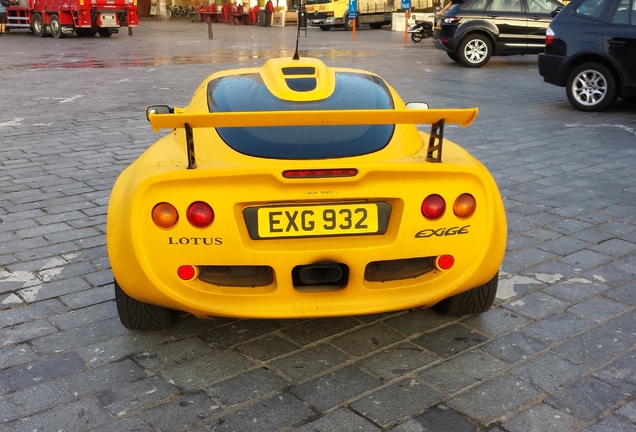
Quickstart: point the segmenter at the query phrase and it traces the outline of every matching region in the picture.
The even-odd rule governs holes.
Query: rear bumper
[[[495,185],[480,168],[475,168],[472,173],[483,176],[483,184],[473,175],[452,172],[448,177],[442,194],[455,197],[469,188],[480,204],[478,213],[468,220],[459,219],[450,211],[437,221],[429,222],[422,220],[419,205],[422,200],[388,198],[390,191],[405,189],[388,180],[386,174],[375,176],[389,185],[374,185],[383,200],[392,202],[391,218],[385,234],[307,238],[280,238],[256,240],[250,237],[243,216],[243,201],[254,203],[254,199],[243,199],[253,188],[235,194],[238,202],[230,205],[221,205],[221,196],[215,193],[215,222],[209,229],[196,230],[185,225],[186,221],[169,230],[154,227],[134,215],[149,215],[154,202],[168,195],[180,202],[183,194],[175,194],[165,182],[151,185],[133,196],[121,193],[131,186],[126,180],[116,183],[109,207],[107,238],[108,250],[114,277],[128,295],[140,301],[189,312],[198,317],[223,316],[250,318],[330,317],[368,314],[431,306],[448,297],[484,284],[496,274],[503,259],[506,240],[506,221],[502,202]],[[435,260],[442,255],[453,255],[454,263],[449,270],[440,269]],[[191,280],[180,280],[178,270],[181,265],[194,266],[195,274]],[[266,179],[246,182],[263,186],[261,196],[275,196],[268,188]],[[341,199],[348,199],[345,181],[337,185]],[[216,192],[233,181],[216,178]],[[203,184],[205,191],[214,189]],[[178,187],[183,191],[194,188]]]
[[[445,37],[434,37],[433,42],[436,47],[441,50],[453,53],[456,52],[458,41],[457,39]]]
[[[565,86],[566,74],[566,69],[565,64],[568,57],[551,55],[543,53],[538,54],[538,66],[540,75],[542,76],[545,82],[551,84],[562,87]]]
[[[173,137],[167,135],[122,173],[113,188],[107,216],[107,244],[113,275],[125,293],[139,301],[188,312],[198,317],[221,316],[256,318],[328,317],[377,313],[432,305],[448,297],[484,284],[496,274],[503,259],[506,240],[506,222],[502,200],[492,177],[485,168],[461,148],[447,140],[444,147],[447,163],[425,163],[425,150],[399,162],[360,161],[356,177],[327,179],[284,179],[280,173],[287,161],[264,163],[252,166],[206,167],[206,152],[201,150],[197,170],[184,170],[185,163],[155,164],[158,155],[171,161],[172,152],[183,159],[183,153],[173,141]],[[256,227],[264,220],[269,222],[270,231],[299,232],[324,221],[328,224],[334,217],[327,207],[343,204],[354,204],[361,208],[372,202],[389,202],[391,207],[387,228],[359,235],[276,237],[252,234],[252,208],[273,210],[257,214]],[[185,217],[189,204],[198,200],[208,201],[214,210],[214,222],[205,228],[194,228]],[[160,228],[150,220],[153,209],[158,202],[170,202],[182,217],[171,228]],[[440,219],[428,220],[421,215],[422,200],[433,192],[442,196],[449,207]],[[470,193],[478,203],[476,212],[469,218],[456,217],[451,205],[462,193]],[[374,217],[351,207],[351,224],[347,211],[337,211],[344,216],[343,225],[373,224]],[[438,264],[437,256],[453,255],[450,269]],[[179,273],[180,266],[193,266],[193,274],[183,279]],[[303,167],[323,168],[324,160],[303,162]],[[323,214],[323,221],[311,219],[316,214]]]
[[[331,26],[335,25],[335,19],[332,17],[328,17],[326,18],[310,18],[309,17],[308,22],[310,26],[327,26],[327,25]]]

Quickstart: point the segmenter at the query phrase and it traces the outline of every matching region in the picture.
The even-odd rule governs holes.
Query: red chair
[[[258,16],[259,6],[257,5],[252,8],[250,8],[248,16],[248,24],[257,25],[258,21]]]
[[[234,24],[237,25],[246,24],[247,17],[245,13],[244,14],[244,9],[242,4],[239,4],[233,12],[232,14],[234,19]]]
[[[224,3],[221,8],[221,21],[226,23],[230,23],[231,21],[231,16],[232,4],[230,2]]]

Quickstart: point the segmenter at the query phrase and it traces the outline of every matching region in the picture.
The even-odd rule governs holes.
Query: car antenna
[[[295,52],[293,58],[293,60],[299,60],[299,42],[300,26],[300,22],[298,22],[297,29],[296,43]]]
[[[304,18],[305,7],[304,2],[305,1],[301,0],[301,2],[298,10],[297,25],[296,45],[295,52],[293,58],[293,60],[299,60],[299,39],[301,23],[301,19]]]

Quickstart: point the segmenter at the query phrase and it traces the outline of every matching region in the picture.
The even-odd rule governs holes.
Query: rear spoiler
[[[432,124],[428,148],[427,160],[431,162],[441,162],[444,123],[458,124],[465,128],[472,123],[478,114],[478,108],[452,109],[401,109],[379,110],[335,110],[230,112],[204,113],[186,113],[178,108],[174,109],[162,104],[146,107],[146,116],[155,132],[161,129],[185,128],[188,154],[188,169],[196,168],[192,128],[208,128],[306,126],[361,125],[384,124]]]

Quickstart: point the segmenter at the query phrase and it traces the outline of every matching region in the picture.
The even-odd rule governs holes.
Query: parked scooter
[[[408,31],[411,35],[412,42],[419,43],[423,38],[428,38],[433,36],[433,22],[431,21],[419,20],[415,19],[415,25],[409,27]]]

